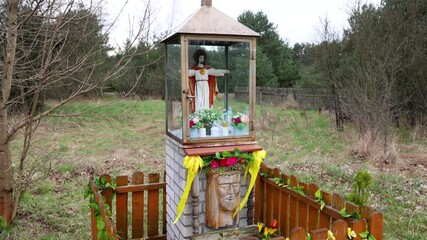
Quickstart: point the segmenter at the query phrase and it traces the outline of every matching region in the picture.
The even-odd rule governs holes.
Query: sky
[[[270,22],[274,23],[281,38],[291,46],[296,43],[315,43],[319,40],[316,36],[321,25],[321,20],[326,18],[330,21],[332,29],[337,33],[341,33],[343,28],[349,27],[347,20],[350,7],[353,6],[356,0],[212,0],[212,5],[219,10],[235,19],[247,9],[255,13],[261,11],[266,14]],[[151,27],[152,31],[159,32],[170,31],[175,28],[201,7],[201,0],[128,0],[125,6],[125,0],[106,0],[106,5],[104,11],[107,22],[117,17],[117,22],[111,30],[110,37],[110,44],[115,47],[122,46],[129,34],[132,25],[135,26],[138,21],[140,21],[149,1],[152,12],[152,23]],[[378,5],[381,0],[361,0],[364,2]],[[119,14],[121,7],[123,7],[123,11]]]

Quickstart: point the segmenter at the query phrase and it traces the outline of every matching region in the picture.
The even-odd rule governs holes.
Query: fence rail
[[[361,209],[356,205],[350,202],[345,201],[343,197],[337,194],[322,191],[322,196],[326,204],[321,210],[321,204],[316,201],[315,194],[319,187],[315,184],[309,184],[301,182],[294,176],[290,176],[283,174],[277,169],[272,169],[263,164],[260,171],[264,176],[258,176],[255,188],[255,221],[269,223],[274,219],[278,220],[279,226],[279,231],[282,236],[290,236],[292,240],[306,239],[307,233],[310,233],[313,240],[326,239],[328,229],[332,231],[337,240],[341,239],[346,240],[348,226],[357,234],[356,240],[361,240],[359,233],[369,230],[370,234],[378,240],[382,240],[383,224],[383,218],[382,214],[369,207],[362,207]],[[341,215],[340,210],[344,208],[349,212],[359,212],[361,215],[361,219],[346,218]],[[291,183],[286,187],[280,186],[267,175],[276,178],[280,178],[285,183]],[[303,190],[304,195],[292,189],[291,188]]]
[[[114,191],[110,188],[103,191],[101,196],[97,185],[91,180],[91,188],[95,195],[95,199],[101,211],[101,216],[103,217],[107,232],[110,238],[115,239],[129,239],[128,219],[131,219],[131,239],[166,239],[166,192],[165,173],[163,178],[163,182],[160,182],[160,174],[154,173],[148,175],[148,183],[144,183],[145,174],[138,171],[133,173],[130,185],[128,176],[118,176],[116,179],[116,187]],[[97,228],[93,210],[91,208],[91,218],[92,240],[97,240]],[[109,219],[108,212],[104,204],[107,204],[115,217],[115,223]],[[109,183],[112,179],[110,175],[102,175],[101,178],[105,178]],[[116,196],[115,207],[113,209],[113,198],[114,192]]]

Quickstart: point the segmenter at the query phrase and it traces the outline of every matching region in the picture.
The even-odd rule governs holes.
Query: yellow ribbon
[[[266,151],[262,150],[260,150],[252,153],[253,157],[254,157],[254,161],[250,163],[250,165],[246,168],[244,176],[245,180],[248,172],[251,174],[251,179],[248,188],[248,190],[244,198],[240,204],[240,205],[239,209],[232,215],[234,216],[243,208],[247,201],[250,193],[252,189],[254,186],[256,178],[257,178],[261,163],[266,157]]]
[[[184,167],[188,170],[187,175],[187,179],[183,194],[178,204],[177,209],[177,214],[176,218],[173,223],[175,224],[179,219],[181,216],[185,206],[192,184],[193,181],[198,172],[198,170],[202,168],[203,166],[203,161],[201,157],[199,156],[186,156],[184,159]]]

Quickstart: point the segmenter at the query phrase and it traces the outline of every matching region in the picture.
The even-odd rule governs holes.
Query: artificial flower
[[[278,229],[271,228],[267,227],[265,227],[264,231],[265,235],[269,236],[270,235],[275,233]]]
[[[258,232],[260,233],[263,227],[263,224],[258,222],[257,224],[258,228]]]
[[[348,238],[353,239],[351,238],[356,238],[357,236],[355,232],[350,228],[348,228],[347,231]]]
[[[273,228],[277,228],[278,223],[276,219],[273,219],[271,223],[270,222],[270,227]]]
[[[328,236],[327,240],[335,240],[336,239],[333,234],[329,229],[328,232]]]
[[[218,161],[214,160],[212,162],[211,160],[210,166],[213,168],[218,168],[219,166],[219,165]]]

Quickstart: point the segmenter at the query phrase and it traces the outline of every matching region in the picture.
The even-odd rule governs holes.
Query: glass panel
[[[223,138],[241,136],[247,137],[249,133],[249,61],[250,57],[249,42],[223,42],[219,41],[215,42],[218,46],[207,45],[208,41],[189,41],[189,82],[190,94],[195,97],[191,105],[189,121],[190,123],[190,139],[202,139],[212,137],[218,137]]]
[[[167,44],[166,55],[166,97],[167,105],[166,103],[167,123],[167,131],[178,138],[182,140],[182,110],[181,87],[181,46],[178,44]]]

